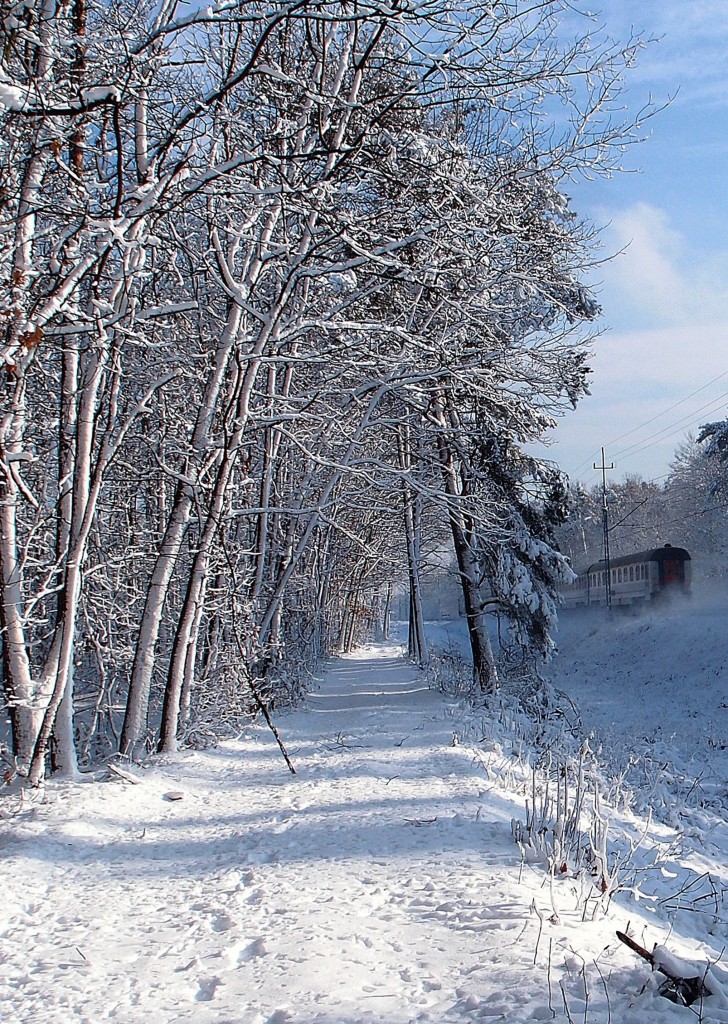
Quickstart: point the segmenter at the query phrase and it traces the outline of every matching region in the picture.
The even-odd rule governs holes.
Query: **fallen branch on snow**
[[[142,779],[112,763],[108,763],[107,766],[109,772],[125,781],[135,784],[141,784],[143,780]]]
[[[665,947],[658,946],[651,952],[621,931],[616,931],[617,937],[667,979],[660,987],[660,994],[676,1004],[688,1006],[712,994],[705,982],[705,976],[682,977],[683,969],[691,970],[695,968],[673,956]]]

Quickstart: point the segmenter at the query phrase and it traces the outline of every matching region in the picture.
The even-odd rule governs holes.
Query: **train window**
[[[629,570],[629,576],[630,582],[634,582],[635,577],[634,576],[634,567],[630,567]]]
[[[611,572],[611,577],[612,577],[611,581],[612,583],[616,583],[617,577],[617,573],[616,569],[612,569]]]
[[[617,571],[617,582],[620,583],[622,582],[622,577],[623,575],[621,567]]]

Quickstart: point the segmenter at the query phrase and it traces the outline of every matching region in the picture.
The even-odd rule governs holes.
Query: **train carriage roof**
[[[610,557],[610,568],[614,568],[651,561],[663,562],[668,560],[683,561],[691,561],[691,556],[686,549],[666,544],[660,547],[613,558]],[[578,575],[604,570],[606,562],[602,559],[578,572]]]

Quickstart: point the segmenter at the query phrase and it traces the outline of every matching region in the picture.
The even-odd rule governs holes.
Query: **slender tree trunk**
[[[354,641],[355,621],[355,613],[350,604],[346,604],[340,639],[339,644],[339,648],[342,653],[350,653],[353,648]],[[353,597],[358,596],[356,590]]]
[[[428,659],[428,654],[424,623],[424,615],[420,574],[421,552],[421,498],[415,493],[405,479],[402,486],[404,522],[408,570],[409,592],[408,644],[408,655],[421,666],[426,666]],[[404,473],[409,473],[412,467],[411,432],[409,423],[403,423],[398,432],[398,453],[400,467]]]
[[[408,654],[421,666],[427,665],[428,653],[424,622],[424,613],[420,573],[421,525],[421,510],[418,497],[414,496],[405,484],[404,505],[404,514],[410,599],[409,605]]]
[[[21,766],[27,766],[31,760],[36,737],[43,717],[44,697],[33,676],[27,647],[23,612],[24,601],[17,548],[16,523],[16,507],[20,497],[15,481],[6,478],[0,490],[0,583],[2,587],[1,623],[3,628],[3,661],[5,689],[9,707],[15,755]]]
[[[74,542],[73,525],[83,518],[83,505],[90,488],[91,454],[94,432],[93,416],[80,424],[76,409],[79,387],[79,359],[77,345],[72,340],[63,355],[59,458],[59,485],[62,489],[68,480],[74,480],[74,485],[65,495],[59,494],[61,513],[59,553]],[[63,634],[70,631],[70,636],[56,643],[51,664],[46,666],[46,675],[51,676],[59,670],[59,658],[63,656],[65,677],[62,683],[62,693],[53,725],[55,738],[54,768],[62,774],[73,778],[79,772],[74,730],[73,652],[76,616],[81,586],[80,577],[71,584],[76,590],[65,613],[72,616],[72,623],[64,621]],[[83,85],[86,66],[86,29],[87,19],[86,0],[74,0],[72,11],[75,47],[71,70],[71,82],[79,93]],[[82,120],[77,118],[69,144],[69,163],[78,182],[84,180],[86,131]],[[91,407],[94,412],[101,373],[91,375],[94,382]],[[80,407],[88,413],[87,405],[82,398]],[[63,652],[67,641],[69,648],[67,657]],[[75,444],[71,439],[76,434]]]
[[[474,547],[474,531],[468,526],[462,506],[462,491],[459,485],[453,453],[448,440],[446,422],[441,408],[437,418],[442,429],[438,436],[438,450],[445,491],[448,498],[448,514],[461,584],[469,639],[472,653],[474,685],[483,693],[495,693],[499,687],[499,679],[485,612],[485,605],[481,591],[479,566]]]
[[[450,509],[450,523],[462,588],[468,633],[472,654],[474,683],[482,693],[495,693],[500,685],[480,587],[478,566],[458,511]]]
[[[381,622],[381,633],[383,642],[389,641],[390,637],[391,620],[393,597],[393,588],[392,583],[388,583],[387,588],[386,595],[382,611]]]
[[[182,481],[176,489],[171,511],[155,563],[145,598],[131,675],[121,739],[121,752],[130,755],[134,753],[146,727],[150,694],[159,638],[168,591],[187,531],[194,500],[194,486]],[[195,472],[203,460],[214,416],[242,319],[240,308],[236,305],[230,309],[227,322],[216,353],[213,370],[209,377],[202,402],[196,418],[192,439],[193,462]]]
[[[315,657],[320,657],[329,651],[332,641],[330,629],[329,600],[332,573],[328,563],[328,555],[332,531],[328,528],[325,532],[323,542],[317,545],[315,558],[317,582],[315,602]]]
[[[190,653],[195,647],[195,629],[201,618],[197,611],[203,604],[214,541],[218,532],[229,485],[241,450],[245,429],[248,423],[250,398],[261,363],[257,357],[248,366],[241,380],[236,405],[235,430],[227,445],[216,475],[211,501],[193,560],[187,587],[175,635],[165,691],[160,737],[158,749],[165,752],[175,751],[181,698]]]
[[[65,344],[62,357],[61,390],[61,410],[59,428],[58,474],[59,487],[58,502],[58,523],[56,543],[56,561],[59,566],[64,564],[71,545],[71,526],[74,516],[74,489],[73,484],[76,459],[76,440],[78,425],[79,374],[80,358],[78,340],[72,336]],[[55,729],[58,744],[54,758],[54,768],[65,774],[72,775],[77,771],[75,752],[72,753],[74,731],[73,726],[74,709],[72,687],[68,688],[60,703]],[[46,675],[54,678],[57,673],[58,660],[60,652],[60,634],[57,630],[52,651],[46,662]],[[56,612],[56,621],[60,621],[63,613],[62,594]]]

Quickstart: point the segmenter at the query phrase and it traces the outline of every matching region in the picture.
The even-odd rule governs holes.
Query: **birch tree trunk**
[[[146,727],[149,699],[164,609],[170,585],[188,528],[195,495],[194,473],[198,472],[205,458],[211,432],[212,424],[241,324],[241,309],[236,303],[230,308],[201,404],[196,415],[191,444],[191,457],[186,480],[178,482],[172,507],[146,593],[130,681],[120,745],[122,754],[133,755]]]

